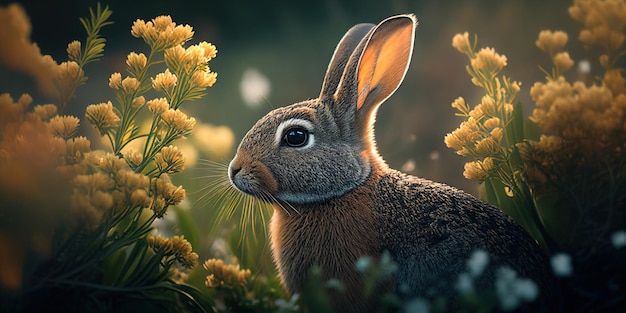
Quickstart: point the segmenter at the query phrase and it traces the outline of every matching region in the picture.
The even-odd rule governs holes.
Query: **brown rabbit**
[[[399,267],[393,282],[378,291],[395,288],[404,298],[442,296],[454,299],[457,292],[454,287],[460,273],[466,270],[466,261],[474,250],[482,249],[490,254],[491,265],[484,275],[485,284],[492,286],[496,265],[505,265],[545,287],[549,274],[545,255],[534,240],[518,225],[496,208],[452,187],[404,174],[388,167],[377,151],[373,128],[378,106],[394,93],[405,76],[412,53],[416,20],[413,15],[399,15],[384,20],[379,25],[359,24],[350,29],[337,46],[327,71],[319,98],[305,101],[271,111],[254,125],[243,139],[229,167],[229,178],[239,190],[273,204],[275,209],[271,222],[271,242],[273,254],[282,283],[291,294],[301,292],[310,266],[318,266],[326,279],[337,278],[345,285],[345,293],[330,293],[331,304],[337,312],[364,312],[376,310],[375,302],[368,302],[364,295],[361,275],[355,268],[355,262],[362,256],[380,257],[387,250]]]

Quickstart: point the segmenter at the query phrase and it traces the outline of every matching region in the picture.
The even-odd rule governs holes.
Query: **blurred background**
[[[514,0],[502,1],[333,0],[299,1],[280,0],[269,2],[249,0],[229,1],[174,1],[156,0],[129,1],[101,1],[113,10],[113,25],[104,28],[103,35],[107,40],[104,59],[86,66],[89,83],[79,89],[69,113],[83,117],[85,105],[106,101],[114,97],[107,86],[111,72],[124,72],[126,54],[131,51],[146,51],[145,43],[129,35],[132,24],[137,18],[149,20],[159,15],[171,15],[175,23],[192,25],[196,34],[191,43],[207,41],[216,45],[219,51],[216,59],[211,62],[212,70],[218,72],[218,81],[203,99],[185,107],[199,122],[231,128],[235,146],[251,125],[271,109],[318,96],[325,70],[336,45],[347,29],[360,22],[377,23],[388,16],[401,13],[414,13],[419,20],[412,63],[402,86],[380,109],[376,126],[376,136],[380,152],[392,167],[429,179],[446,183],[474,194],[478,192],[477,184],[462,177],[464,159],[443,145],[443,137],[458,126],[461,120],[449,104],[461,95],[472,105],[477,103],[482,95],[481,90],[471,84],[465,70],[466,58],[450,46],[454,34],[465,31],[479,36],[479,47],[490,46],[508,57],[508,65],[504,73],[523,83],[520,98],[525,107],[525,115],[531,114],[532,106],[528,91],[533,82],[544,79],[538,66],[550,67],[549,58],[535,47],[534,43],[541,29],[563,29],[570,34],[569,50],[574,60],[585,56],[574,41],[579,29],[566,13],[571,1]],[[30,17],[32,25],[32,41],[37,43],[44,54],[50,54],[58,63],[67,59],[65,47],[73,39],[85,40],[85,33],[77,18],[87,16],[89,7],[95,7],[96,1],[48,0],[18,0]],[[0,93],[9,92],[16,98],[24,91],[36,95],[31,78],[0,66]],[[234,153],[234,147],[218,156],[226,163]],[[203,186],[192,179],[186,189],[191,192]],[[44,103],[51,100],[35,96],[35,103]],[[195,171],[191,175],[202,175],[202,171]],[[13,2],[2,0],[0,4],[5,5]]]

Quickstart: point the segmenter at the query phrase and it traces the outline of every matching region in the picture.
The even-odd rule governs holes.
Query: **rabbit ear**
[[[378,105],[392,95],[399,86],[406,74],[412,53],[415,27],[415,19],[410,15],[392,17],[380,23],[371,36],[360,58],[357,74],[357,110]]]
[[[348,62],[336,93],[333,108],[335,115],[352,117],[352,122],[356,121],[363,127],[368,128],[369,124],[373,122],[372,115],[381,103],[393,94],[405,77],[411,57],[413,48],[415,28],[417,23],[414,15],[410,14],[390,17],[383,21],[370,31],[357,47]]]
[[[320,99],[328,99],[334,96],[345,69],[346,65],[357,46],[367,34],[375,25],[373,24],[364,24],[366,23],[354,25],[350,30],[349,29],[337,45],[326,72],[320,96]]]

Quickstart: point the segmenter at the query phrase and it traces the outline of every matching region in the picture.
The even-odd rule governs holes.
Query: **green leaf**
[[[520,142],[524,141],[524,121],[523,110],[521,102],[517,102],[514,106],[513,114],[511,119],[506,127],[506,131],[508,138],[507,137],[508,142],[511,147]]]
[[[184,210],[177,206],[173,208],[177,216],[178,222],[178,226],[181,232],[189,242],[195,249],[194,250],[200,247],[200,236],[198,228],[191,215],[187,210]]]

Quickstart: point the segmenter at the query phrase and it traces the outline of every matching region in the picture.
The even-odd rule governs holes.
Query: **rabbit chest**
[[[355,269],[355,263],[362,256],[378,257],[382,251],[378,231],[378,220],[372,207],[372,201],[357,188],[351,194],[314,205],[308,204],[306,209],[293,205],[299,212],[287,212],[277,204],[270,225],[272,249],[281,280],[290,293],[300,292],[304,286],[309,269],[313,266],[319,267],[324,280],[335,278],[344,284],[346,291],[339,296],[330,295],[331,302],[343,302],[353,306],[357,303],[365,303],[362,293],[363,287],[361,275]]]

